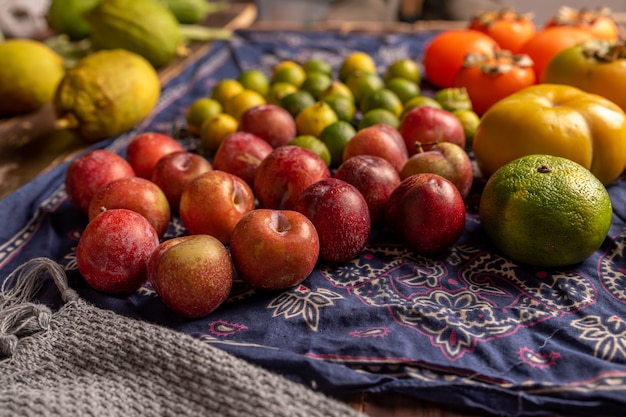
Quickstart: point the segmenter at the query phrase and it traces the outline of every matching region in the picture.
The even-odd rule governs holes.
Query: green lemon
[[[346,145],[356,133],[356,130],[351,123],[339,119],[338,121],[331,124],[324,128],[321,133],[319,138],[327,147],[331,155],[331,167],[338,167],[343,161],[343,152]]]
[[[316,154],[329,166],[331,162],[331,155],[329,150],[327,146],[321,140],[314,136],[310,135],[299,135],[294,138],[288,142],[288,145],[300,146],[309,150]]]
[[[612,222],[612,207],[609,195],[605,187],[589,170],[566,158],[538,154],[521,157],[499,168],[488,180],[481,195],[479,206],[480,222],[492,242],[504,255],[517,262],[540,267],[564,267],[583,261],[600,248],[606,237]]]

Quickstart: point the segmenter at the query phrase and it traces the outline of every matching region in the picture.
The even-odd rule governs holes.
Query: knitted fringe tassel
[[[0,291],[0,360],[12,355],[17,346],[20,337],[25,337],[49,328],[52,313],[49,308],[43,305],[31,302],[41,288],[47,275],[51,275],[61,294],[64,302],[78,299],[78,294],[68,286],[67,277],[63,268],[57,263],[47,258],[34,258],[20,266],[10,274],[2,284]]]

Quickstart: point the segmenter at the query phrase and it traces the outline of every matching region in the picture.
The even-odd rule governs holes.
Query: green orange
[[[479,207],[480,222],[493,244],[506,256],[518,263],[541,267],[562,267],[582,262],[595,252],[604,242],[612,222],[612,207],[609,195],[603,184],[586,168],[566,158],[534,153],[512,161],[498,169],[488,180],[481,195]]]

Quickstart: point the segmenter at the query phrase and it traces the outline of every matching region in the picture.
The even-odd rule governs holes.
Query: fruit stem
[[[217,40],[230,40],[232,37],[232,31],[228,29],[206,27],[201,25],[187,24],[181,24],[179,25],[182,36],[186,41],[199,42],[205,42]]]
[[[431,146],[429,147],[435,146],[440,142],[438,141],[430,142],[426,143],[422,143],[418,141],[415,142],[415,146],[416,148],[418,153],[422,153],[425,152],[424,147],[425,146]]]
[[[58,130],[62,130],[71,129],[75,128],[79,126],[79,121],[72,115],[68,115],[64,117],[56,120],[55,120],[54,124],[54,128]]]

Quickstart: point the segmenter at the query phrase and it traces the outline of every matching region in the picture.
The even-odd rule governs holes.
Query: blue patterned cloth
[[[230,299],[210,316],[194,320],[180,318],[165,307],[148,284],[129,297],[108,297],[89,288],[76,271],[75,246],[88,219],[68,202],[63,184],[67,162],[28,183],[0,202],[0,281],[25,260],[42,256],[54,259],[67,269],[73,288],[94,305],[173,328],[328,394],[347,394],[359,391],[404,393],[425,400],[463,407],[476,407],[502,416],[543,415],[551,413],[620,416],[626,411],[626,262],[625,258],[626,184],[622,177],[608,188],[614,207],[613,225],[602,247],[582,264],[566,269],[535,269],[517,265],[499,254],[489,242],[479,224],[477,205],[483,181],[477,180],[467,203],[466,230],[455,248],[443,258],[428,258],[406,250],[381,230],[374,230],[369,244],[358,259],[336,266],[321,265],[302,284],[283,292],[258,292],[236,280]],[[230,43],[219,42],[165,86],[160,102],[152,115],[134,130],[91,147],[104,147],[124,155],[128,142],[141,131],[158,131],[178,137],[190,150],[197,146],[197,140],[184,134],[186,108],[197,98],[207,95],[221,78],[234,78],[244,69],[259,68],[269,75],[272,67],[281,60],[324,59],[336,70],[345,56],[358,49],[374,56],[380,70],[401,56],[418,59],[431,34],[389,34],[376,36],[338,33],[241,31]],[[62,303],[51,282],[41,292],[41,300],[55,307]],[[166,238],[186,233],[179,219],[174,217]]]

